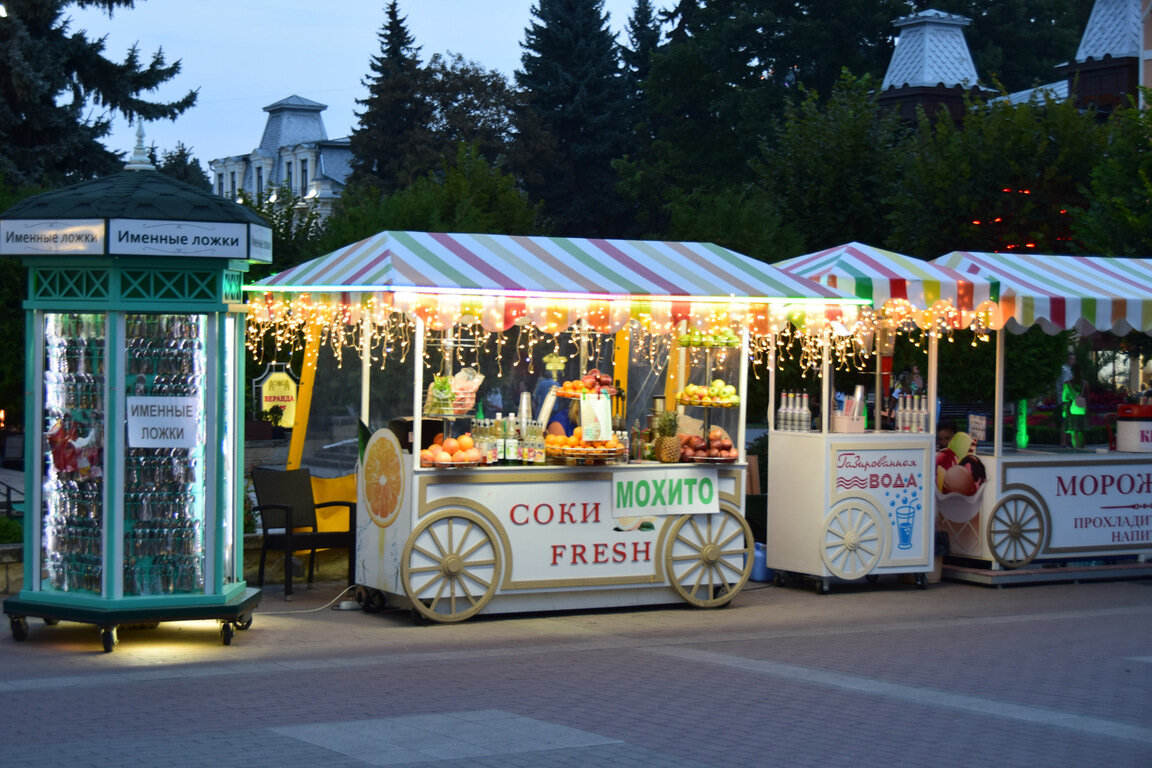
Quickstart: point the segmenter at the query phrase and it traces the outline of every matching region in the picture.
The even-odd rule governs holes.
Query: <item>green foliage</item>
[[[531,234],[541,234],[540,212],[517,187],[512,177],[484,159],[476,145],[459,144],[454,163],[446,163],[440,172],[427,174],[410,186],[391,195],[385,195],[372,187],[349,187],[326,224],[316,246],[318,253],[324,253],[388,229],[434,231]]]
[[[524,177],[528,194],[544,203],[544,211],[561,233],[594,236],[619,234],[626,210],[616,191],[612,161],[623,153],[629,138],[629,104],[619,51],[603,10],[603,0],[539,0],[532,8],[533,19],[525,32],[521,69],[515,75],[523,100],[521,118],[526,125],[549,136],[549,151],[535,154],[536,175]]]
[[[70,3],[66,0],[28,0],[6,3],[7,17],[0,20],[0,161],[0,173],[15,183],[57,186],[120,170],[123,162],[119,154],[108,151],[100,142],[110,134],[113,114],[146,120],[174,119],[196,103],[197,93],[193,90],[173,102],[149,101],[141,95],[154,92],[180,73],[180,62],[168,65],[162,51],[155,52],[146,64],[134,45],[120,63],[106,58],[104,39],[88,40],[85,30],[73,31],[64,10]],[[80,4],[102,7],[110,16],[118,9],[131,9],[135,0],[91,0]]]
[[[200,163],[191,153],[191,148],[186,147],[182,142],[178,142],[175,149],[162,151],[160,162],[156,162],[155,148],[151,149],[152,160],[160,172],[200,188],[206,191],[212,191],[212,186],[209,178]]]
[[[882,192],[899,186],[902,180],[897,174],[893,155],[905,133],[895,114],[878,108],[876,100],[877,83],[869,77],[855,78],[846,69],[827,100],[822,102],[815,91],[804,91],[800,104],[786,104],[783,118],[772,143],[765,145],[759,171],[761,184],[776,193],[786,221],[808,239],[800,248],[810,250],[853,241],[883,245],[889,230]],[[799,249],[780,253],[783,258],[805,252]]]
[[[356,102],[365,109],[357,115],[360,121],[349,139],[353,157],[351,183],[377,187],[386,192],[403,188],[437,163],[437,157],[431,141],[432,106],[420,88],[419,50],[399,13],[397,0],[391,0],[386,8],[387,22],[377,34],[382,50],[370,60],[370,76],[362,83],[369,88],[368,98]]]
[[[281,186],[262,200],[251,200],[245,191],[240,191],[240,203],[253,211],[270,223],[273,234],[273,253],[274,263],[270,265],[253,265],[246,278],[252,282],[320,255],[317,244],[323,226],[316,211],[287,186]]]
[[[1142,258],[1152,252],[1152,165],[1152,119],[1146,110],[1130,105],[1114,112],[1105,128],[1107,136],[1104,148],[1091,169],[1087,205],[1076,211],[1074,230],[1085,252]],[[1152,92],[1145,90],[1145,99]]]
[[[21,523],[14,519],[6,517],[0,517],[0,544],[11,544],[23,542],[23,529]]]
[[[892,154],[901,180],[886,197],[891,227],[889,247],[928,259],[953,250],[996,251],[1018,249],[1046,253],[1073,253],[1071,209],[1085,206],[1083,184],[1102,148],[1105,134],[1092,115],[1079,112],[1072,102],[1047,100],[1014,106],[1003,99],[980,106],[971,102],[960,127],[945,116],[922,115],[918,129]]]
[[[1036,325],[1019,335],[1005,332],[1005,402],[1052,395],[1069,347],[1070,332],[1065,332],[1049,336]],[[987,342],[973,342],[973,333],[965,331],[956,333],[950,340],[942,340],[939,346],[938,393],[943,400],[950,402],[991,402],[995,389],[995,339],[993,334]]]
[[[670,220],[667,237],[677,240],[711,242],[767,262],[775,261],[784,256],[800,252],[804,242],[796,229],[785,222],[773,196],[758,187],[748,185],[710,192],[701,190],[686,194],[677,193],[666,205]]]

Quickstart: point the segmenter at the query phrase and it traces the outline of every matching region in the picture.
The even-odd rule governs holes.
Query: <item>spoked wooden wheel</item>
[[[828,571],[841,579],[850,580],[858,579],[870,574],[879,561],[884,551],[885,533],[880,513],[868,502],[855,498],[841,501],[826,518],[820,545],[820,555]]]
[[[729,602],[747,581],[753,567],[753,534],[746,520],[740,515],[725,509],[716,514],[684,515],[674,521],[669,532],[664,556],[665,572],[673,588],[686,602],[699,607],[719,607]]]
[[[455,622],[464,620],[479,612],[496,592],[501,571],[502,559],[496,536],[487,522],[473,512],[455,509],[434,514],[419,523],[405,544],[401,565],[403,586],[415,609],[427,619],[439,622]]]
[[[1022,495],[1008,495],[997,504],[990,517],[987,532],[988,545],[995,559],[1005,568],[1019,568],[1031,562],[1039,552],[1045,537],[1045,524],[1043,514],[1031,499]]]

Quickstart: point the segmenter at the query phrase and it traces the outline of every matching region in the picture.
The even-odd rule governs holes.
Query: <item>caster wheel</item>
[[[46,617],[43,619],[43,623],[48,626],[54,626],[58,625],[61,621],[57,618],[51,617]]]
[[[101,631],[101,638],[103,649],[105,653],[111,653],[114,648],[118,643],[118,633],[116,627],[104,627]]]
[[[878,582],[879,578],[878,574],[869,574],[865,576],[865,580],[869,583],[874,583]]]
[[[915,587],[922,590],[926,588],[927,584],[927,580],[925,575],[921,573],[916,574],[915,581]]]
[[[253,623],[253,615],[249,615],[244,617],[240,617],[234,624],[235,629],[242,631],[250,629]]]
[[[366,613],[379,613],[384,609],[386,600],[384,592],[377,590],[368,590],[364,596],[361,606]]]
[[[830,590],[830,582],[826,579],[819,579],[817,586],[817,592],[821,595],[825,595],[829,594]]]
[[[223,645],[228,646],[230,645],[234,636],[234,629],[232,623],[228,622],[223,622],[221,628],[221,637]]]
[[[19,641],[23,641],[27,639],[28,635],[28,624],[26,618],[22,616],[14,616],[10,618],[10,624],[11,630],[14,640]]]
[[[774,586],[783,587],[787,585],[788,581],[788,577],[786,573],[778,571],[773,576],[772,582]]]

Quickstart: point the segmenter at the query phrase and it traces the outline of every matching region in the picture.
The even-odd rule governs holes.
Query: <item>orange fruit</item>
[[[359,474],[360,495],[373,522],[380,527],[385,528],[394,523],[405,503],[406,469],[402,458],[400,445],[394,434],[389,429],[382,429],[373,434],[365,448],[361,470]]]
[[[471,433],[465,433],[458,438],[458,443],[460,450],[466,451],[474,446],[474,440],[470,434]]]
[[[431,466],[434,460],[434,456],[430,450],[425,449],[420,451],[420,460],[421,466]]]
[[[573,431],[573,436],[578,440],[582,439],[582,429],[580,426],[576,426]]]
[[[434,443],[426,449],[431,455],[434,460],[436,455],[442,452],[444,450],[440,444]]]
[[[443,440],[442,445],[443,450],[450,455],[454,454],[458,451],[460,447],[457,439],[449,437]]]
[[[444,437],[443,433],[437,433],[433,439],[433,443],[439,445],[443,443]]]
[[[438,454],[437,454],[434,460],[435,464],[440,465],[452,463],[453,459],[451,454],[446,451],[442,451]]]
[[[569,447],[576,447],[580,441],[578,437],[574,435],[568,436],[565,440],[565,444]]]

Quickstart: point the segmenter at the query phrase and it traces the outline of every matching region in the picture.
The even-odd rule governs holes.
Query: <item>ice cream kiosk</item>
[[[0,217],[0,255],[20,257],[28,270],[25,448],[24,578],[21,591],[2,604],[16,641],[29,637],[29,616],[51,625],[63,620],[97,625],[105,652],[114,649],[121,624],[150,625],[169,620],[206,619],[220,621],[222,642],[230,644],[234,629],[247,629],[261,594],[243,582],[240,513],[243,436],[240,415],[244,325],[241,283],[250,261],[271,261],[271,231],[261,219],[239,205],[159,173],[149,164],[140,132],[135,154],[124,172],[24,199]]]
[[[356,576],[365,609],[398,604],[425,621],[456,622],[482,612],[507,612],[640,605],[685,601],[700,608],[725,605],[743,588],[753,566],[753,540],[745,515],[744,398],[750,347],[788,327],[788,315],[804,309],[818,315],[845,296],[712,244],[386,231],[249,286],[253,345],[270,337],[301,340],[305,348],[344,337],[363,365],[361,420],[372,428],[356,475],[360,508]],[[497,363],[516,372],[545,357],[558,375],[543,406],[531,406],[532,379],[501,415],[486,411],[478,380]],[[400,414],[369,413],[369,366],[391,365],[399,353],[412,356],[412,381]],[[554,401],[578,404],[577,427],[567,435],[542,433]],[[697,451],[688,445],[693,438],[717,443]],[[672,433],[649,438],[649,423]]]
[[[940,524],[951,536],[951,552],[984,567],[949,567],[949,578],[992,584],[1147,574],[1152,568],[1147,562],[1152,551],[1152,461],[1148,406],[1120,405],[1114,447],[1045,451],[1037,449],[1006,451],[1000,429],[995,430],[991,453],[980,453],[988,478],[974,497],[940,505]],[[1003,331],[1019,332],[1035,324],[1052,333],[1062,330],[1124,334],[1134,330],[1152,334],[1152,265],[1146,259],[954,252],[934,260],[967,276],[1000,282],[1000,312],[995,321],[997,350],[994,424],[1003,424],[1005,361]]]
[[[881,355],[897,334],[906,335],[927,347],[927,391],[919,400],[910,395],[896,415],[895,430],[882,431],[877,417],[873,431],[865,431],[862,407],[866,400],[863,386],[846,395],[841,406],[831,390],[831,363],[837,347],[826,344],[819,358],[812,354],[807,363],[821,373],[823,414],[831,414],[812,429],[811,415],[804,411],[799,421],[789,417],[791,405],[770,406],[769,485],[765,562],[781,584],[800,577],[816,582],[819,593],[827,593],[834,581],[873,580],[884,574],[914,574],[916,586],[923,587],[934,565],[936,374],[937,340],[957,328],[980,327],[987,321],[996,289],[989,280],[967,278],[950,269],[863,244],[850,243],[777,263],[785,271],[870,300],[873,312],[860,315],[854,323],[838,322],[841,354],[844,358],[876,356],[875,403],[882,401]]]

